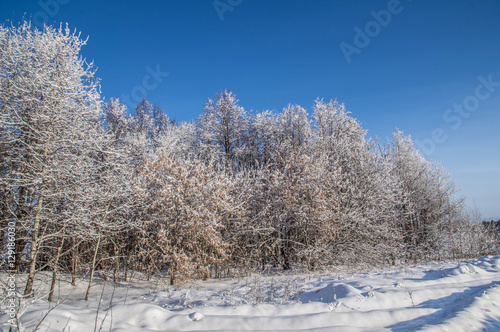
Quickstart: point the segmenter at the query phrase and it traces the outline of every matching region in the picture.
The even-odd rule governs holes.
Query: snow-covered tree
[[[235,95],[227,89],[217,94],[215,102],[209,98],[203,109],[203,113],[198,119],[198,124],[200,152],[204,154],[204,159],[218,159],[227,170],[232,170],[233,167],[239,168],[238,160],[244,153],[244,137],[248,129],[248,119],[243,107],[239,106]]]
[[[121,104],[118,99],[111,99],[109,103],[105,104],[103,108],[105,117],[104,122],[104,127],[106,131],[114,136],[115,140],[123,140],[124,136],[125,138],[129,132],[131,125],[132,119],[126,115],[126,105]]]
[[[305,109],[298,105],[288,105],[278,115],[276,119],[276,148],[277,160],[286,159],[289,153],[302,153],[309,145],[311,137],[311,129],[308,115]]]
[[[338,258],[342,260],[380,262],[391,254],[391,244],[398,240],[390,230],[392,218],[388,212],[391,208],[392,196],[385,183],[386,172],[377,155],[373,151],[373,144],[365,139],[366,133],[356,119],[350,117],[343,104],[330,100],[327,104],[318,98],[314,105],[313,117],[315,150],[326,156],[330,165],[339,169],[343,181],[340,200],[341,210],[341,234],[337,241],[337,248]]]
[[[304,154],[292,153],[282,167],[276,168],[269,167],[260,172],[260,176],[255,178],[255,187],[252,199],[254,209],[256,208],[254,219],[257,224],[251,229],[257,232],[260,241],[259,245],[263,261],[287,269],[294,264],[300,263],[305,265],[309,268],[315,268],[328,262],[331,257],[329,250],[339,234],[340,190],[340,172],[331,172],[325,163],[325,159],[321,157],[315,158]]]
[[[80,174],[87,165],[87,150],[93,147],[92,134],[98,125],[100,103],[97,84],[92,67],[79,54],[80,49],[86,42],[68,28],[45,27],[43,31],[33,30],[27,21],[16,27],[0,27],[0,100],[2,112],[2,133],[12,147],[8,157],[2,161],[9,170],[9,176],[2,178],[2,186],[7,189],[12,213],[7,217],[15,222],[18,244],[17,259],[22,260],[24,249],[28,252],[26,256],[29,274],[24,294],[31,294],[34,275],[40,267],[38,263],[42,245],[59,234],[66,225],[65,215],[69,215],[63,206],[71,193],[78,192],[82,184]]]
[[[276,134],[277,129],[276,122],[276,116],[269,111],[265,111],[263,112],[257,113],[251,117],[246,143],[246,164],[250,167],[256,168],[267,165],[272,162],[275,154]]]
[[[94,272],[100,269],[105,278],[112,269],[115,281],[130,270],[145,270],[148,274],[169,272],[172,283],[191,278],[216,276],[270,265],[286,269],[298,264],[313,269],[329,264],[358,263],[374,264],[393,263],[400,258],[418,260],[453,258],[492,253],[500,247],[497,235],[480,223],[477,215],[467,213],[450,176],[441,165],[426,161],[413,146],[411,138],[396,130],[391,141],[384,147],[369,139],[358,121],[337,101],[315,100],[311,118],[300,105],[287,105],[278,115],[268,111],[247,114],[231,91],[224,90],[208,101],[196,122],[182,123],[171,121],[158,104],[151,104],[144,97],[130,116],[118,100],[112,99],[103,106],[93,68],[79,54],[85,41],[65,27],[35,30],[26,21],[18,27],[0,27],[0,226],[6,240],[13,227],[15,260],[11,269],[28,274],[24,294],[32,294],[35,275],[40,269],[52,269],[53,278],[49,301],[52,297],[59,266],[72,272],[74,285],[79,270],[86,267],[91,273],[86,298],[91,289]]]
[[[461,218],[461,208],[463,200],[455,196],[457,189],[449,175],[440,164],[428,162],[416,150],[410,137],[398,130],[393,133],[393,138],[386,150],[385,157],[390,166],[390,174],[392,179],[395,196],[394,212],[398,221],[398,227],[402,233],[405,244],[409,247],[408,251],[412,252],[414,259],[418,256],[426,255],[439,252],[440,248],[450,243],[442,242],[441,236],[449,232],[455,222]],[[452,241],[452,237],[447,239]]]
[[[161,271],[168,267],[172,284],[180,280],[196,277],[208,278],[212,270],[225,264],[228,258],[230,247],[228,242],[223,235],[225,228],[230,226],[232,220],[238,218],[238,208],[229,195],[233,185],[224,174],[216,171],[213,165],[208,165],[196,160],[180,160],[161,152],[156,160],[147,161],[140,173],[142,184],[137,193],[139,199],[146,203],[142,218],[143,222],[141,245],[143,249],[141,255],[149,269]]]

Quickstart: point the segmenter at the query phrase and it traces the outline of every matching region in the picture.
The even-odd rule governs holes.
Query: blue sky
[[[90,38],[82,53],[89,61],[94,59],[104,98],[121,97],[133,105],[143,91],[150,102],[159,102],[170,118],[186,121],[197,118],[204,102],[222,89],[232,89],[246,110],[278,110],[290,103],[296,103],[310,110],[315,98],[336,99],[344,103],[372,137],[378,137],[383,141],[397,127],[413,137],[427,159],[441,162],[452,175],[471,206],[476,204],[485,219],[500,218],[500,40],[500,0],[456,0],[452,1],[410,0],[370,1],[306,0],[302,1],[254,0],[104,1],[54,0],[29,1],[0,0],[0,20],[19,22],[24,15],[38,25],[67,23]]]

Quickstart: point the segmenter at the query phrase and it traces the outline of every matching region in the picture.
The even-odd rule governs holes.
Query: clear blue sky
[[[34,1],[0,0],[0,20],[18,22],[24,16],[38,23],[58,24],[67,22],[90,39],[83,50],[84,57],[95,62],[102,85],[102,94],[106,99],[145,92],[148,100],[160,103],[170,117],[186,122],[199,115],[204,102],[222,89],[232,89],[246,110],[279,110],[289,103],[297,103],[310,110],[315,98],[339,98],[362,124],[370,136],[376,136],[383,140],[397,127],[420,143],[422,153],[428,159],[441,162],[452,175],[471,205],[475,203],[486,219],[500,218],[500,0],[457,0],[443,1],[421,0],[344,1],[326,0],[281,1],[275,0],[216,0],[142,1],[48,0]],[[148,73],[158,71],[158,82]]]

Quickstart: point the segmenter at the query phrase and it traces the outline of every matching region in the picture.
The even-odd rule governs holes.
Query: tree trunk
[[[26,242],[24,238],[24,234],[25,234],[24,230],[21,229],[21,227],[16,227],[20,224],[19,220],[16,224],[15,242],[14,251],[14,266],[13,270],[17,273],[21,273],[21,260]]]
[[[45,188],[45,184],[42,184],[42,187],[40,191],[40,196],[38,199],[38,204],[37,211],[34,224],[31,242],[30,255],[30,262],[27,282],[25,288],[24,295],[31,295],[33,288],[34,277],[36,273],[36,257],[38,254],[39,244],[39,240],[38,236],[43,205],[44,196]],[[47,153],[47,149],[46,147],[45,156]]]
[[[89,285],[87,288],[87,293],[85,293],[85,301],[89,301],[90,287],[92,287],[92,280],[94,279],[95,263],[97,259],[97,253],[99,250],[99,245],[101,242],[101,233],[99,233],[99,237],[97,239],[97,243],[95,247],[94,256],[94,257],[92,260],[92,267],[90,270],[90,276]]]
[[[117,275],[119,274],[120,264],[119,255],[119,251],[116,250],[116,246],[114,246],[114,256],[115,254],[114,263],[113,281],[115,284],[118,280]]]
[[[126,262],[124,274],[124,278],[123,276],[125,282],[127,281],[128,277],[128,272],[131,260],[131,256],[130,254]]]
[[[42,171],[42,178],[40,191],[38,199],[37,210],[33,227],[30,252],[30,262],[27,282],[25,288],[24,295],[28,295],[32,294],[34,278],[36,273],[36,256],[38,255],[39,243],[39,237],[38,239],[41,218],[42,214],[43,204],[45,192],[47,186],[46,179],[46,171],[45,166]],[[48,154],[48,145],[45,145],[43,157],[46,158]],[[54,120],[51,120],[51,125],[49,131],[50,131]]]
[[[95,271],[97,256],[100,243],[101,239],[101,233],[98,226],[97,230],[99,235],[98,234],[98,239],[95,250],[93,258],[91,271],[89,283],[85,297],[85,300],[88,301],[89,293],[90,293],[90,289],[92,285],[94,271]],[[106,219],[109,212],[110,204],[111,206],[111,201],[109,201],[107,205],[106,210],[102,219],[103,223]]]
[[[170,285],[173,286],[175,285],[176,278],[175,277],[175,271],[176,271],[175,267],[175,263],[172,263],[170,277]]]
[[[62,238],[60,246],[59,245],[57,253],[53,267],[53,271],[51,284],[50,291],[48,297],[48,302],[52,302],[55,285],[56,281],[56,277],[58,268],[58,264],[65,239],[64,236],[64,232],[63,234],[63,238]]]
[[[93,276],[95,269],[97,256],[101,238],[101,234],[99,233],[98,239],[95,250],[93,258],[92,265],[91,269],[89,282],[85,297],[85,301],[88,301],[88,299],[91,287],[92,286]]]
[[[16,273],[20,273],[21,257],[22,259],[24,249],[26,242],[24,238],[25,234],[24,230],[21,226],[21,221],[26,221],[26,205],[24,199],[25,194],[26,196],[26,188],[23,186],[19,188],[19,195],[17,204],[16,215],[17,222],[16,223],[15,241],[14,258],[15,258],[14,265],[14,269]]]
[[[283,270],[287,270],[290,269],[289,257],[288,252],[288,242],[286,246],[283,245],[283,243],[280,250],[281,258],[281,266]]]
[[[14,269],[17,273],[21,273],[21,264],[22,258],[24,254],[24,249],[27,243],[26,236],[27,234],[26,227],[22,227],[24,222],[26,224],[31,213],[31,209],[32,199],[33,190],[28,190],[24,187],[22,187],[18,190],[20,191],[19,196],[17,203],[18,206],[16,210],[16,221],[15,243],[14,256],[15,260],[14,265]]]
[[[75,244],[72,250],[71,266],[71,270],[72,280],[71,282],[72,286],[76,286],[76,280],[78,265],[78,244]]]

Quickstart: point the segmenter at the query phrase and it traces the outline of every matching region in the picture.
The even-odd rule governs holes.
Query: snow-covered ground
[[[113,331],[117,332],[146,331],[233,331],[240,330],[263,331],[412,331],[416,330],[435,331],[500,331],[500,256],[490,256],[469,261],[437,263],[362,273],[329,272],[288,275],[254,275],[240,279],[197,281],[183,287],[175,288],[168,286],[168,280],[156,279],[150,282],[134,280],[115,284],[98,279],[92,289],[90,301],[83,301],[86,285],[84,280],[73,288],[67,279],[59,280],[56,295],[62,302],[46,315],[48,310],[55,306],[38,299],[24,309],[21,318],[22,325],[29,331],[33,331],[38,325],[39,331]],[[49,274],[42,274],[38,275],[38,292],[43,293],[48,287]],[[7,321],[7,315],[1,315],[0,323]],[[2,324],[2,331],[8,331],[9,327]]]

